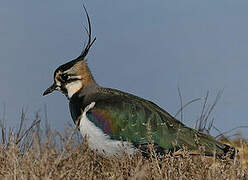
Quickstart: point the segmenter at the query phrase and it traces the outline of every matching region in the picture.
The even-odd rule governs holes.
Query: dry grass
[[[33,143],[29,144],[28,148],[21,148],[25,146],[18,143],[28,143],[23,140],[17,143],[13,132],[9,136],[7,145],[0,144],[0,178],[3,179],[217,179],[248,179],[248,153],[247,142],[240,139],[232,142],[239,148],[240,152],[233,160],[229,159],[222,159],[208,158],[201,155],[190,155],[185,151],[178,155],[168,154],[167,156],[146,158],[139,154],[131,156],[125,156],[121,159],[115,158],[105,158],[88,149],[87,142],[80,143],[74,130],[70,128],[67,129],[67,135],[62,135],[58,132],[49,132],[43,142],[40,137],[41,133],[36,132],[41,129],[37,124],[29,133]],[[152,147],[150,152],[153,152]]]
[[[126,156],[120,159],[114,158],[106,158],[99,156],[85,145],[79,145],[75,147],[67,143],[63,152],[56,147],[58,146],[52,146],[48,141],[38,146],[31,147],[27,152],[23,153],[19,152],[18,148],[14,143],[7,148],[0,146],[0,174],[1,178],[12,179],[217,179],[248,179],[247,174],[248,172],[247,165],[243,164],[241,158],[236,156],[234,160],[227,159],[223,160],[212,159],[201,156],[190,156],[189,154],[185,153],[180,156],[168,155],[164,157],[149,158],[145,158],[138,154],[131,157]]]

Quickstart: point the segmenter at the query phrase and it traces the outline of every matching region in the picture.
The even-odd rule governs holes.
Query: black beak
[[[51,93],[55,90],[56,90],[57,85],[54,83],[53,85],[48,88],[44,91],[43,96],[47,95],[47,94]]]

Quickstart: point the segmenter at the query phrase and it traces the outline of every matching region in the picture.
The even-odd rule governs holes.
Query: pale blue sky
[[[224,93],[213,114],[215,121],[215,126],[224,131],[240,125],[248,125],[247,115],[248,109],[248,84],[247,80],[248,72],[248,20],[248,0],[242,0],[210,0],[206,1],[192,0],[124,0],[84,0],[85,4],[91,17],[93,33],[98,38],[88,56],[88,62],[97,82],[101,85],[126,91],[153,101],[172,114],[176,112],[180,106],[177,89],[180,86],[185,103],[192,99],[205,96],[206,92],[210,90],[210,99],[212,102],[218,90],[224,89]],[[83,26],[87,24],[84,12],[82,7],[83,1],[79,0],[70,1],[66,0],[41,1],[27,0],[2,0],[0,8],[0,58],[1,62],[0,71],[1,90],[0,99],[0,116],[1,118],[4,103],[6,104],[8,125],[15,126],[19,123],[21,107],[27,108],[29,120],[33,118],[35,112],[39,110],[43,116],[44,104],[47,104],[48,112],[48,117],[52,127],[62,131],[67,122],[72,122],[69,113],[67,99],[61,94],[57,92],[44,98],[41,93],[52,83],[53,71],[60,65],[78,56],[87,38]],[[184,112],[184,123],[191,126],[200,115],[202,102],[197,102],[187,108]],[[247,138],[247,129],[242,129],[243,132]]]

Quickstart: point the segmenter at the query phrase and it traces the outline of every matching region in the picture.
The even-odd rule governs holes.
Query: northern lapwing
[[[189,150],[193,151],[203,149],[203,153],[207,155],[213,155],[215,152],[217,156],[225,155],[229,150],[233,148],[216,140],[210,136],[188,127],[176,119],[163,109],[154,103],[150,101],[131,94],[114,89],[101,87],[96,82],[86,62],[86,57],[92,45],[96,39],[91,37],[91,25],[89,16],[85,8],[88,24],[88,42],[79,57],[58,67],[54,73],[54,83],[45,91],[43,95],[47,95],[55,90],[62,92],[68,98],[71,115],[74,123],[79,125],[79,128],[83,136],[86,137],[90,148],[98,152],[107,156],[120,156],[124,154],[132,154],[139,151],[145,155],[149,154],[148,145],[153,144],[156,152],[163,154],[167,151],[176,151],[185,147]]]

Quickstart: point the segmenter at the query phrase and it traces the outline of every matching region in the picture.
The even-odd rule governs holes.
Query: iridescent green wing
[[[117,140],[130,141],[136,145],[141,145],[149,143],[152,141],[160,147],[166,150],[176,150],[185,147],[191,150],[197,150],[204,145],[206,155],[207,154],[212,155],[215,150],[217,154],[222,154],[228,146],[220,143],[210,136],[206,135],[187,127],[170,115],[165,111],[153,103],[144,99],[125,96],[111,96],[111,98],[106,98],[96,101],[95,107],[87,113],[88,118],[98,127],[103,130],[103,132],[109,135],[112,139]]]
[[[185,126],[176,120],[167,113],[165,112],[161,113],[157,106],[150,102],[142,99],[137,99],[115,96],[117,97],[105,98],[104,100],[96,101],[95,107],[87,113],[88,118],[98,127],[101,129],[113,139],[120,140],[127,140],[132,142],[136,144],[143,144],[148,143],[152,140],[157,144],[162,147],[166,149],[173,149],[173,142],[176,138],[176,128],[180,125]]]

